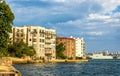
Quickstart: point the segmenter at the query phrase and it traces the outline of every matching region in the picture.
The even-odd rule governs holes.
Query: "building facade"
[[[76,57],[75,54],[76,56],[75,43],[75,39],[71,38],[61,37],[57,37],[57,44],[62,43],[64,44],[65,48],[64,55],[68,58],[72,58],[73,60],[77,58]]]
[[[15,42],[22,41],[26,43],[30,46],[33,46],[36,51],[36,56],[41,59],[53,60],[56,59],[56,31],[52,29],[48,29],[38,26],[24,26],[20,27],[12,27],[12,34],[11,38],[12,36],[12,41]]]
[[[86,55],[86,45],[83,38],[75,38],[76,44],[76,57],[85,57]]]

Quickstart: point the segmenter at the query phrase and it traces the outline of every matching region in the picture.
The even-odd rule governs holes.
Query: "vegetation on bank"
[[[12,12],[10,8],[6,3],[4,0],[3,0],[1,1],[0,2],[0,57],[7,56],[19,57],[28,56],[33,56],[35,53],[35,51],[33,47],[32,46],[28,46],[28,45],[22,42],[15,42],[11,44],[9,44],[10,41],[9,34],[12,33],[12,26],[14,18],[14,14]]]
[[[14,42],[14,43],[9,45],[8,50],[9,56],[15,57],[19,57],[20,58],[26,56],[34,56],[36,54],[35,50],[32,46],[28,46],[26,43],[22,42]]]
[[[9,37],[9,33],[13,32],[12,31],[12,29],[11,28],[13,27],[11,27],[14,19],[14,15],[8,5],[7,5],[5,1],[1,1],[0,4],[0,57],[3,56],[9,55],[8,54],[8,47]]]
[[[56,55],[57,59],[66,59],[66,55],[65,57],[64,54],[65,47],[63,43],[61,43],[57,45],[56,48]]]

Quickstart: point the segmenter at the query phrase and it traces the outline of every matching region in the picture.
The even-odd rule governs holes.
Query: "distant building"
[[[109,55],[109,51],[108,50],[106,51],[101,52],[104,54],[102,55]]]
[[[68,58],[76,59],[74,58],[76,58],[75,54],[76,56],[75,43],[75,39],[71,38],[61,37],[57,37],[58,44],[61,43],[63,43],[65,47],[64,55]]]
[[[12,27],[12,34],[9,36],[13,38],[10,39],[14,42],[17,42],[22,41],[26,43],[30,46],[33,46],[35,48],[37,55],[35,55],[39,58],[43,59],[52,60],[56,59],[56,31],[52,29],[48,29],[38,26],[24,26],[20,27]]]
[[[76,44],[76,57],[85,57],[86,55],[86,45],[83,38],[75,38]]]

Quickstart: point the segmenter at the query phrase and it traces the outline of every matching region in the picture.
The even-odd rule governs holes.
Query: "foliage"
[[[74,59],[71,57],[66,58],[69,60],[70,60]]]
[[[76,57],[76,59],[84,59],[81,57]]]
[[[8,51],[7,52],[8,48],[9,34],[10,32],[11,34],[11,26],[13,22],[14,18],[14,15],[9,7],[6,3],[5,1],[1,1],[0,4],[0,56],[6,56]]]
[[[24,55],[31,56],[35,55],[35,51],[33,47],[31,46],[29,46],[23,42],[16,42],[12,45],[9,45],[8,51],[11,57],[12,56],[19,57],[23,57]]]
[[[56,48],[56,54],[58,59],[65,59],[66,57],[66,55],[65,57],[63,53],[65,49],[65,48],[63,43],[61,43],[57,45]]]
[[[86,59],[93,59],[90,57],[86,57]]]

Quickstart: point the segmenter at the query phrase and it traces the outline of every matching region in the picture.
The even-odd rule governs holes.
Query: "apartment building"
[[[36,52],[36,56],[41,59],[53,60],[56,59],[56,31],[52,29],[47,29],[43,27],[37,26],[24,26],[20,27],[12,27],[12,38],[13,42],[15,42],[22,41],[26,43],[30,46],[33,46],[35,48]]]
[[[62,43],[64,44],[65,48],[64,55],[68,58],[76,59],[74,58],[76,58],[75,54],[76,56],[75,43],[75,39],[71,38],[61,37],[57,37],[57,44]]]
[[[75,38],[76,44],[76,57],[85,57],[86,55],[86,46],[83,38]]]

